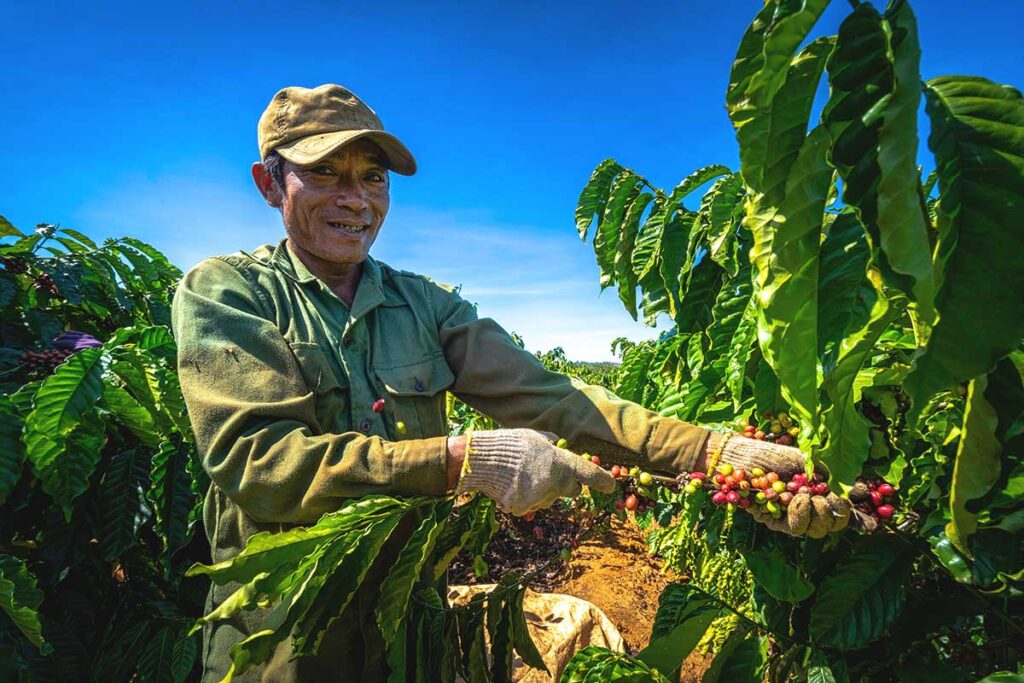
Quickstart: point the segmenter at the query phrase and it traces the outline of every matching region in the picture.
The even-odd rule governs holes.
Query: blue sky
[[[578,193],[595,164],[610,156],[667,187],[709,162],[736,165],[735,139],[723,106],[729,67],[743,31],[761,3],[757,0],[650,2],[302,2],[188,3],[20,2],[0,1],[0,80],[6,88],[0,120],[8,171],[0,190],[0,213],[24,229],[41,221],[61,223],[96,237],[131,235],[150,241],[186,269],[205,256],[279,240],[281,222],[252,189],[248,166],[256,157],[255,121],[275,91],[286,85],[345,84],[367,101],[416,155],[421,170],[414,178],[393,177],[392,210],[372,253],[389,263],[458,285],[485,315],[522,334],[532,351],[562,345],[571,358],[608,360],[610,341],[619,335],[641,340],[656,333],[629,318],[610,289],[600,297],[593,253],[575,234],[572,215]],[[966,4],[949,0],[917,0],[925,77],[962,72],[1024,87],[1024,54],[1019,41],[1024,2],[1000,0]],[[836,0],[814,32],[834,32],[850,5]]]

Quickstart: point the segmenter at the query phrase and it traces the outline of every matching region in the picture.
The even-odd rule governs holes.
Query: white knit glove
[[[457,488],[458,492],[478,491],[495,500],[503,511],[516,515],[521,515],[547,507],[561,497],[575,497],[581,492],[583,484],[609,494],[615,489],[615,480],[601,468],[582,457],[555,446],[553,435],[528,429],[501,429],[473,432],[467,440],[465,465]]]

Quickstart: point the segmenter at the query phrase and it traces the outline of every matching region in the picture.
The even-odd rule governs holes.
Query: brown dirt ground
[[[645,534],[631,519],[621,520],[612,516],[609,530],[591,533],[573,553],[569,563],[556,562],[530,586],[537,591],[567,594],[589,601],[602,610],[620,632],[630,653],[634,654],[646,647],[657,610],[659,596],[668,583],[685,578],[661,571],[661,562],[647,552]],[[511,569],[527,572],[543,564],[569,543],[579,530],[566,512],[550,509],[539,512],[536,519],[529,523],[520,518],[499,514],[501,529],[492,541],[486,557],[490,570],[487,576],[473,577],[467,558],[461,558],[452,565],[450,578],[453,583],[493,582],[505,572]],[[679,681],[698,681],[707,665],[703,658],[695,654],[684,662]],[[531,533],[536,525],[543,530],[542,540],[535,539]]]

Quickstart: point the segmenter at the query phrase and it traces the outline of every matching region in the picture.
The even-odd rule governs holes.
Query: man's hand
[[[849,500],[831,492],[823,496],[812,496],[808,494],[796,494],[783,512],[781,517],[775,518],[766,510],[754,505],[745,509],[757,520],[772,529],[796,536],[806,535],[811,538],[822,538],[831,532],[840,530],[853,523],[856,527],[871,531],[875,525],[874,520],[854,510]],[[806,471],[807,462],[805,456],[798,449],[773,443],[735,436],[722,445],[727,435],[712,433],[706,450],[714,452],[721,448],[720,462],[749,471],[756,467],[768,472],[775,472],[784,480],[790,479],[793,474]]]
[[[615,480],[606,472],[586,459],[554,445],[554,436],[528,429],[503,429],[474,432],[469,439],[465,453],[468,463],[457,486],[459,492],[478,491],[495,500],[503,511],[516,515],[521,515],[549,506],[560,497],[576,497],[585,485],[610,494],[615,488]]]

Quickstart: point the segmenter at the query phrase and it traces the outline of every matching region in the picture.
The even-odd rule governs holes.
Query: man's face
[[[342,148],[322,161],[310,166],[299,166],[286,160],[284,164],[284,185],[280,208],[290,244],[329,265],[354,265],[364,262],[389,209],[389,182],[386,157],[376,145],[367,140],[359,140]]]

